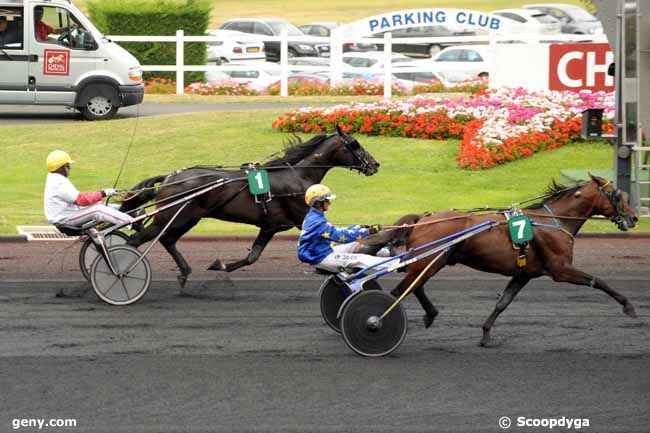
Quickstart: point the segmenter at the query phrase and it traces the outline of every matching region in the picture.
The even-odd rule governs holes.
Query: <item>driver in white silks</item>
[[[79,192],[68,178],[72,160],[66,152],[59,150],[55,150],[48,155],[47,160],[48,173],[44,193],[44,211],[49,224],[60,224],[79,227],[92,220],[114,224],[131,223],[134,219],[128,215],[101,203],[102,198],[113,196],[118,194],[114,188],[108,188],[95,192]]]
[[[381,230],[381,226],[375,225],[368,227],[356,225],[345,228],[339,228],[332,225],[327,221],[324,214],[328,209],[332,200],[337,198],[326,185],[316,184],[308,188],[305,195],[305,202],[310,208],[303,222],[297,255],[300,261],[330,272],[348,271],[354,268],[363,268],[383,262],[386,258],[357,253],[361,246],[358,241]],[[390,262],[377,267],[382,268],[388,267],[394,264]],[[339,244],[332,247],[332,243]]]

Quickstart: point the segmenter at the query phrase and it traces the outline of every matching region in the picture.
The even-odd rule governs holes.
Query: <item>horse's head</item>
[[[360,144],[353,136],[346,133],[337,125],[336,128],[336,135],[332,137],[336,142],[336,146],[333,150],[331,158],[332,162],[343,167],[354,169],[367,176],[371,176],[377,172],[380,165]]]
[[[625,231],[635,226],[638,220],[636,213],[629,203],[629,194],[614,187],[611,181],[590,174],[591,180],[582,189],[589,189],[593,202],[593,213],[602,215],[608,218],[617,225],[620,230]]]

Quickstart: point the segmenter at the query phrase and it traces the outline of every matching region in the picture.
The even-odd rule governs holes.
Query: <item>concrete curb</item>
[[[222,236],[214,235],[191,235],[182,239],[183,241],[196,242],[216,242],[220,241],[225,242],[254,242],[256,235],[226,235]],[[643,232],[635,233],[579,233],[576,238],[613,239],[650,239],[650,232]],[[0,236],[0,243],[23,243],[28,242],[26,235],[8,235],[4,236]],[[274,241],[297,242],[300,236],[296,235],[276,235],[273,239]]]

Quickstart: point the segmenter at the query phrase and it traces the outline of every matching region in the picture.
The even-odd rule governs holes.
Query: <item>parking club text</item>
[[[481,13],[481,12],[469,10],[451,10],[433,9],[431,10],[407,11],[402,11],[371,19],[367,22],[370,32],[383,31],[406,26],[412,26],[430,24],[442,24],[468,26],[472,26],[494,30],[499,30],[501,21],[499,18]]]

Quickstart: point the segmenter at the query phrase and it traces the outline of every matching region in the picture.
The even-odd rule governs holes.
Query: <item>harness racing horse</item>
[[[249,191],[244,169],[230,170],[196,167],[173,173],[169,175],[152,177],[141,182],[132,189],[141,193],[125,201],[119,209],[124,212],[131,211],[153,199],[158,203],[163,200],[185,195],[204,186],[217,182],[238,179],[196,197],[174,218],[180,206],[175,206],[154,216],[151,224],[136,233],[129,239],[128,244],[136,247],[153,239],[164,230],[160,240],[180,269],[179,282],[182,288],[192,270],[174,244],[204,217],[254,225],[261,228],[247,257],[234,263],[224,264],[217,258],[208,269],[230,272],[255,262],[275,234],[301,225],[309,207],[304,203],[304,193],[309,186],[320,182],[332,167],[344,167],[355,170],[367,176],[375,174],[380,165],[359,143],[354,137],[345,133],[337,125],[335,134],[328,135],[320,134],[303,143],[300,139],[292,141],[282,157],[269,161],[259,167],[267,170],[273,198],[270,202],[257,203]],[[152,186],[159,183],[161,187],[155,192]],[[165,226],[174,219],[166,230]]]
[[[553,182],[544,201],[521,210],[533,221],[534,235],[525,252],[525,264],[518,266],[517,261],[520,251],[514,248],[505,219],[505,212],[482,214],[449,211],[435,214],[405,215],[394,225],[406,227],[388,230],[367,238],[361,242],[376,246],[391,242],[394,246],[405,245],[409,250],[484,222],[504,220],[503,224],[468,239],[451,248],[427,270],[413,291],[425,312],[424,319],[425,327],[430,327],[439,312],[425,294],[423,286],[425,282],[445,266],[460,263],[481,271],[500,274],[512,277],[491,314],[483,325],[483,336],[479,344],[486,347],[490,341],[490,331],[496,319],[508,306],[519,292],[531,279],[546,275],[557,281],[592,287],[603,291],[623,306],[623,312],[630,317],[636,317],[635,309],[627,298],[610,287],[601,279],[576,269],[572,264],[574,238],[588,217],[602,215],[610,219],[623,231],[635,226],[638,219],[629,204],[627,196],[603,178],[590,175],[591,180],[570,189]],[[415,262],[407,267],[407,275],[391,293],[397,297],[415,280],[435,256]]]

